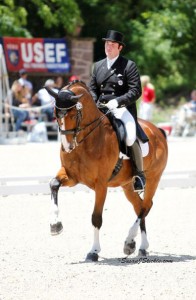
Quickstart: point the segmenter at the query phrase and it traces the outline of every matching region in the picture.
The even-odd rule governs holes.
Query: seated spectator
[[[18,80],[21,84],[24,88],[25,87],[28,92],[27,94],[27,98],[30,100],[32,96],[33,91],[33,87],[32,83],[28,80],[27,81],[28,74],[26,70],[25,69],[21,69],[19,72],[19,74],[20,78]]]
[[[24,108],[26,108],[30,107],[26,92],[25,88],[23,87],[19,81],[20,80],[15,80],[17,81],[14,81],[11,87],[11,105],[16,107],[16,109],[15,110],[13,106],[12,109],[12,113],[14,117],[15,121],[15,130],[18,131],[22,129],[22,123],[25,121],[30,119],[28,111],[24,110]]]
[[[41,113],[45,114],[48,122],[52,122],[54,118],[54,103],[55,99],[49,94],[45,88],[41,88],[32,98],[32,104],[37,101],[40,101],[40,103],[43,108],[41,108]],[[56,91],[58,90],[54,88],[55,84],[54,80],[50,79],[49,79],[45,82],[44,86],[47,86],[54,89]]]
[[[64,86],[64,80],[62,76],[58,76],[55,81],[55,85],[54,86],[57,90],[61,90]]]
[[[196,90],[193,90],[191,93],[191,97],[190,101],[182,106],[179,112],[179,123],[182,128],[184,128],[187,124],[192,122],[196,120]]]
[[[72,75],[71,77],[70,75],[69,82],[71,82],[75,80],[80,80],[79,76],[76,75]]]

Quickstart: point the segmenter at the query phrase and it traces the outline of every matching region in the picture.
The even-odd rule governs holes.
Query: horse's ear
[[[72,100],[75,102],[76,102],[84,95],[82,94],[74,96],[72,96],[69,98]]]
[[[56,99],[57,99],[58,93],[57,93],[53,90],[47,86],[42,87],[45,88],[50,95]]]

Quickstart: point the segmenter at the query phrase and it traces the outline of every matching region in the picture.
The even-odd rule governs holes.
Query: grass
[[[153,115],[152,122],[156,124],[158,123],[171,122],[171,118],[176,112],[176,108],[172,107],[174,106],[168,107],[166,107],[162,108],[164,107],[155,106],[153,113]]]

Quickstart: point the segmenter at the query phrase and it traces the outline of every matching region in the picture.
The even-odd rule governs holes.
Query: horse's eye
[[[61,118],[60,119],[66,116],[67,112],[67,110],[64,110],[62,111],[58,109],[56,112],[56,114],[57,118]]]
[[[72,114],[74,115],[70,114],[69,116],[71,120],[74,119],[78,118],[77,117],[76,114]]]

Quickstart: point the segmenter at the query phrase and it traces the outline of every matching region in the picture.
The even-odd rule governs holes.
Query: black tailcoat
[[[102,60],[95,63],[93,72],[91,80],[89,86],[91,94],[96,102],[99,101],[107,103],[110,99],[116,99],[118,102],[118,107],[126,106],[130,113],[131,113],[135,120],[137,120],[136,102],[140,97],[142,92],[141,85],[140,76],[136,64],[132,61],[125,58],[120,55],[108,71],[107,64],[107,60],[106,58]]]

